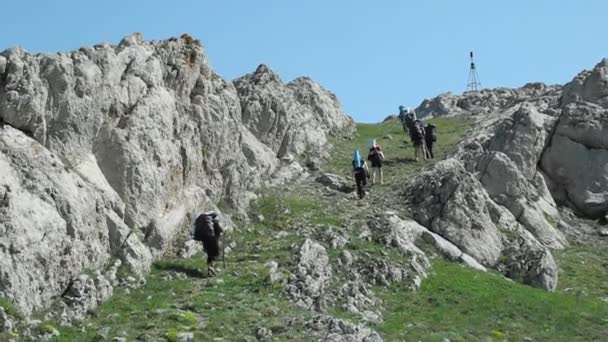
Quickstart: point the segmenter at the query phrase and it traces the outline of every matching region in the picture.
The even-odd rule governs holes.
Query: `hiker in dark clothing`
[[[366,192],[367,178],[369,178],[369,173],[365,161],[361,159],[360,153],[357,149],[354,153],[354,156],[352,164],[353,166],[353,177],[356,183],[357,193],[360,199],[364,198]]]
[[[425,133],[425,128],[423,123],[419,120],[415,120],[412,125],[410,132],[410,136],[415,148],[415,158],[418,163],[420,154],[426,161],[427,157]]]
[[[207,256],[208,275],[212,276],[216,274],[216,272],[212,264],[217,259],[220,254],[220,248],[219,244],[220,238],[223,232],[224,231],[219,222],[217,213],[213,212],[198,215],[195,221],[194,234],[194,240],[201,241],[205,252]]]
[[[377,144],[375,139],[374,139],[368,155],[368,160],[371,162],[372,170],[371,182],[373,186],[375,184],[376,172],[380,173],[379,174],[380,180],[380,184],[383,184],[383,177],[382,166],[384,159],[384,155],[382,151],[381,146]]]
[[[425,128],[425,135],[426,149],[427,157],[432,159],[434,158],[433,149],[433,143],[436,142],[436,126],[435,126],[431,124],[427,124]]]

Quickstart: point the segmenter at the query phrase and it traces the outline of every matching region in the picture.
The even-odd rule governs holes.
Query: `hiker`
[[[415,158],[417,163],[419,160],[419,155],[421,155],[424,160],[427,160],[426,142],[425,135],[425,129],[424,125],[421,120],[415,120],[410,130],[410,136],[414,145],[415,149]]]
[[[409,113],[409,108],[406,109],[403,105],[400,105],[399,108],[399,119],[402,124],[402,127],[405,134],[409,134],[408,128],[406,124],[406,117]]]
[[[208,275],[212,276],[216,274],[216,271],[213,267],[213,263],[218,257],[220,253],[220,248],[219,244],[220,238],[223,232],[224,231],[219,222],[217,213],[213,212],[210,212],[199,215],[196,219],[194,225],[194,240],[202,242],[204,250],[207,255],[207,261]]]
[[[403,129],[406,134],[411,136],[411,132],[413,128],[413,124],[416,119],[415,111],[411,111],[409,107],[408,108],[404,108],[404,106],[399,106],[399,118],[402,123],[402,125]]]
[[[352,164],[353,166],[353,179],[355,180],[357,189],[357,193],[360,199],[364,198],[366,192],[365,187],[367,183],[367,178],[369,178],[369,174],[366,162],[361,158],[359,150],[355,150]]]
[[[373,186],[375,183],[376,173],[378,170],[380,180],[380,184],[383,184],[383,179],[382,164],[384,159],[384,155],[380,145],[376,143],[376,140],[374,139],[370,148],[368,156],[368,160],[371,161],[372,170],[371,183]]]
[[[436,132],[436,126],[435,126],[431,124],[427,124],[425,127],[425,135],[426,149],[427,157],[431,159],[434,159],[433,148],[433,143],[437,141]]]

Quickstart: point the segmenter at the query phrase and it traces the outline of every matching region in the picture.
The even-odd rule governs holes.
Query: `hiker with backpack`
[[[359,150],[355,150],[354,152],[352,166],[353,164],[353,179],[355,180],[357,189],[357,194],[361,200],[364,198],[366,191],[367,180],[369,177],[369,173],[366,162],[362,159]]]
[[[373,186],[375,183],[376,173],[378,170],[380,180],[380,184],[383,184],[383,177],[382,166],[384,158],[384,154],[383,153],[380,145],[376,143],[376,140],[374,139],[371,146],[370,151],[369,149],[368,160],[371,162],[372,170],[371,182]]]
[[[412,111],[408,108],[404,108],[404,106],[399,106],[399,118],[402,124],[403,129],[405,134],[410,135],[411,137],[411,133],[413,128],[413,124],[416,119],[416,116],[414,111]]]
[[[217,213],[213,212],[210,212],[199,215],[195,220],[194,227],[194,240],[202,242],[204,250],[207,255],[207,273],[210,277],[216,275],[216,271],[213,267],[213,262],[220,256],[220,238],[224,231],[219,222]]]
[[[410,132],[410,136],[413,142],[415,149],[415,158],[417,163],[419,160],[419,154],[427,161],[427,155],[425,133],[425,129],[424,125],[421,120],[415,120],[412,125]]]
[[[431,159],[434,159],[433,148],[433,143],[436,142],[437,138],[436,130],[436,126],[435,126],[431,124],[427,124],[425,127],[425,135],[426,149],[427,157]]]

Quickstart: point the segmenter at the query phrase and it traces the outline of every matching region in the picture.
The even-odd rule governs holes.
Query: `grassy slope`
[[[304,238],[293,231],[281,238],[276,235],[296,223],[320,224],[338,229],[345,217],[357,214],[350,201],[339,201],[329,198],[317,198],[298,189],[290,193],[272,193],[262,197],[252,212],[266,217],[264,223],[244,227],[230,237],[239,246],[230,254],[226,268],[215,280],[204,278],[204,261],[200,257],[184,260],[168,258],[156,264],[145,286],[128,294],[120,292],[97,310],[94,317],[80,326],[60,330],[62,334],[58,341],[91,341],[102,327],[108,327],[107,339],[124,334],[132,339],[143,334],[174,340],[179,331],[193,331],[197,340],[208,340],[222,336],[233,342],[249,340],[259,326],[270,328],[278,341],[299,341],[314,340],[307,332],[304,323],[312,314],[287,302],[278,285],[272,285],[267,281],[264,263],[273,259],[283,267],[293,264],[294,246],[299,246]],[[383,301],[384,323],[375,327],[387,341],[411,340],[440,341],[447,337],[453,341],[488,340],[521,340],[527,337],[542,341],[605,340],[608,335],[607,305],[599,299],[606,291],[608,280],[606,249],[593,249],[581,246],[556,254],[563,271],[558,293],[549,293],[511,282],[491,273],[485,274],[451,263],[435,260],[433,272],[419,291],[414,293],[399,285],[374,290]],[[358,147],[364,154],[371,138],[376,138],[383,147],[387,158],[385,173],[388,185],[382,187],[386,192],[399,185],[399,180],[415,172],[427,163],[412,162],[413,152],[411,144],[406,141],[398,123],[358,124],[358,135],[355,139],[338,141],[327,170],[349,176],[352,150]],[[436,149],[437,159],[443,158],[469,124],[464,119],[433,119],[438,128],[440,142]],[[353,237],[345,248],[368,253],[371,257],[398,258],[383,247]],[[168,271],[179,271],[188,275],[187,279],[163,280]],[[358,319],[333,307],[329,311],[345,318]],[[331,259],[338,251],[329,250]]]
[[[601,295],[608,299],[608,248],[580,246],[556,253],[561,268],[560,283],[557,293],[550,293],[518,284],[491,273],[485,274],[455,264],[442,261],[435,262],[433,274],[425,281],[418,292],[413,293],[402,287],[376,288],[376,292],[384,301],[385,322],[377,328],[387,341],[406,340],[441,341],[446,337],[453,341],[488,340],[522,340],[528,336],[534,340],[561,341],[608,340],[608,305],[600,300]],[[382,145],[387,157],[385,176],[390,181],[413,174],[420,169],[420,163],[413,162],[413,146],[405,139],[400,126],[393,122],[381,124],[358,124],[358,134],[353,140],[342,141],[335,150],[328,169],[341,174],[348,174],[350,158],[354,149],[360,149],[364,154],[373,138]],[[436,160],[444,158],[451,147],[459,140],[464,129],[468,127],[467,121],[459,118],[439,118],[431,120],[438,128],[439,142],[435,149]],[[389,134],[393,139],[386,139]]]

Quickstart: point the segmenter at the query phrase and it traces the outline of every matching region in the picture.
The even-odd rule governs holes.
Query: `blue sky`
[[[396,111],[399,103],[414,108],[423,100],[447,91],[462,93],[468,78],[468,52],[474,49],[480,78],[484,87],[517,87],[529,82],[566,83],[582,70],[591,68],[608,54],[608,0],[560,1],[538,0],[483,1],[479,0],[372,1],[346,0],[279,0],[149,1],[109,0],[102,1],[66,0],[46,1],[18,0],[2,4],[2,29],[0,33],[0,50],[19,45],[32,52],[50,52],[71,50],[103,41],[118,43],[122,37],[133,32],[141,32],[145,39],[164,39],[187,32],[202,41],[212,67],[225,78],[232,79],[254,70],[259,63],[266,63],[287,82],[297,76],[308,75],[338,95],[345,110],[358,121],[375,122]]]

